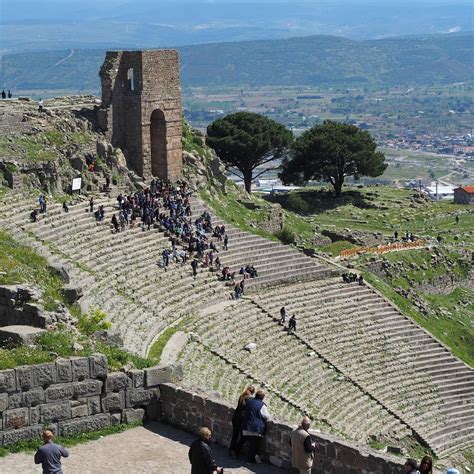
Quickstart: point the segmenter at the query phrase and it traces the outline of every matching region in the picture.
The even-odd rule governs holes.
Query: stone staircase
[[[298,281],[318,279],[340,273],[336,270],[332,270],[326,265],[297,251],[293,247],[265,239],[259,236],[245,231],[222,220],[214,215],[211,209],[196,197],[192,197],[190,201],[192,208],[192,215],[193,221],[205,211],[211,212],[213,228],[217,225],[224,225],[229,239],[228,250],[223,250],[223,245],[217,239],[213,238],[219,250],[219,257],[223,266],[229,266],[232,272],[236,271],[235,280],[239,280],[243,277],[238,274],[239,268],[248,264],[254,265],[258,272],[259,277],[245,280],[245,291],[251,291],[264,286],[273,286],[294,281]]]
[[[123,337],[125,347],[132,352],[145,356],[154,338],[171,323],[216,299],[226,298],[223,286],[216,283],[215,276],[201,268],[196,279],[192,277],[191,266],[171,262],[168,272],[160,267],[162,249],[170,247],[168,239],[156,229],[144,232],[140,226],[128,229],[124,233],[113,234],[109,224],[111,216],[115,209],[116,200],[105,196],[96,197],[96,208],[102,204],[105,208],[105,223],[96,223],[94,216],[88,212],[88,199],[69,206],[69,213],[63,212],[61,204],[49,202],[47,214],[40,216],[40,221],[36,223],[29,222],[29,213],[36,204],[32,198],[10,197],[1,204],[2,227],[7,229],[23,242],[34,247],[46,257],[53,258],[73,269],[75,284],[83,286],[84,296],[80,299],[83,309],[98,308],[107,314],[114,327]]]
[[[414,430],[420,438],[439,456],[445,456],[455,450],[460,450],[474,444],[474,371],[456,358],[429,334],[408,318],[403,316],[389,303],[369,287],[343,283],[340,279],[331,278],[317,283],[293,285],[268,291],[254,296],[255,303],[271,316],[277,317],[280,307],[286,305],[288,315],[296,314],[298,318],[298,335],[305,344],[316,351],[396,416]]]
[[[303,411],[312,414],[323,425],[348,438],[366,442],[371,436],[400,441],[412,433],[440,457],[474,446],[474,371],[452,356],[447,349],[368,286],[342,283],[335,271],[290,247],[258,237],[213,217],[213,225],[225,223],[230,242],[226,252],[218,241],[220,261],[237,272],[242,265],[253,264],[260,276],[246,281],[247,300],[235,302],[221,312],[197,316],[192,330],[200,334],[201,342],[190,341],[180,356],[188,378],[194,383],[218,390],[232,402],[246,383],[258,383],[268,389],[276,411],[283,418],[295,421]],[[83,287],[82,308],[101,308],[121,334],[126,349],[145,356],[151,343],[167,326],[188,314],[197,314],[216,302],[229,301],[228,291],[209,269],[200,268],[196,280],[192,276],[191,266],[171,263],[167,272],[160,266],[162,249],[170,247],[168,238],[156,228],[146,232],[139,226],[114,235],[109,224],[117,200],[105,195],[96,197],[96,206],[103,204],[106,210],[105,223],[96,223],[93,215],[88,212],[88,199],[79,197],[66,214],[60,204],[51,202],[37,224],[29,222],[29,213],[36,205],[35,198],[9,193],[0,201],[0,218],[2,226],[23,242],[70,268],[73,281]],[[273,322],[283,305],[298,317],[298,332],[291,337]],[[207,208],[201,201],[192,197],[193,220]],[[256,342],[259,348],[254,354],[242,350],[244,342]]]
[[[379,403],[363,392],[326,361],[316,355],[308,356],[308,348],[296,338],[290,335],[264,311],[251,301],[245,299],[237,301],[223,310],[211,313],[206,311],[195,320],[189,330],[199,335],[199,342],[190,342],[194,346],[198,344],[213,352],[207,354],[205,362],[198,362],[192,355],[204,349],[189,349],[180,354],[186,378],[208,380],[224,395],[231,394],[235,401],[238,397],[234,386],[241,388],[242,384],[235,372],[236,367],[254,383],[261,385],[275,398],[280,398],[299,410],[297,416],[289,420],[297,422],[302,413],[307,413],[332,432],[356,441],[365,442],[372,436],[386,436],[392,439],[402,439],[412,434],[411,430],[396,417],[392,415]],[[270,410],[273,416],[287,419],[290,414],[282,407],[269,403]],[[215,374],[211,367],[221,366],[224,360],[228,362],[216,384],[213,378]],[[247,343],[257,343],[257,348],[251,352],[242,350]]]

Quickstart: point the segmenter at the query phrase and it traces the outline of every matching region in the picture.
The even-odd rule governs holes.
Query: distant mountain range
[[[472,80],[474,76],[474,32],[461,34],[437,35],[358,41],[336,36],[314,36],[262,41],[231,42],[179,47],[183,86],[207,86],[318,85],[371,85],[384,86],[445,84]],[[14,90],[27,89],[99,91],[98,70],[104,59],[105,50],[73,50],[23,53],[4,55],[1,80],[3,87]]]
[[[25,52],[33,50],[56,50],[60,44],[63,49],[149,48],[218,42],[285,38],[312,35],[337,35],[359,40],[376,39],[403,35],[447,33],[472,30],[472,3],[468,0],[232,0],[21,0],[10,1],[3,0],[0,17],[1,52],[8,53]]]

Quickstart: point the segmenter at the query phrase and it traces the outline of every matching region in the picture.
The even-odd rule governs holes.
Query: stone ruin
[[[126,158],[128,167],[144,178],[158,177],[173,180],[179,179],[182,175],[182,103],[180,83],[178,51],[172,50],[149,50],[147,51],[108,51],[99,73],[102,87],[102,104],[98,111],[98,119],[100,127],[114,147],[121,148]]]

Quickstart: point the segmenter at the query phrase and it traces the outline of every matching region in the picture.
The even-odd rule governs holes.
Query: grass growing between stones
[[[55,331],[49,331],[40,335],[37,339],[35,346],[24,346],[2,349],[0,349],[0,370],[12,368],[22,365],[30,365],[54,361],[59,357],[82,356],[90,356],[96,353],[102,353],[107,357],[109,369],[113,371],[119,370],[124,366],[131,363],[137,368],[140,369],[156,365],[157,361],[152,358],[143,358],[116,347],[111,346],[93,337],[75,333],[69,330],[61,328]]]
[[[61,293],[62,283],[60,277],[49,267],[45,258],[39,255],[29,248],[20,244],[5,232],[0,231],[0,285],[6,285],[28,283],[33,283],[44,291],[42,302],[46,310],[52,310],[57,309],[58,302],[65,303]]]
[[[104,318],[100,312],[94,310],[89,314],[81,314],[77,307],[66,304],[62,294],[62,282],[59,276],[49,267],[45,258],[37,254],[30,248],[20,244],[5,232],[0,231],[0,284],[4,285],[25,283],[34,284],[44,291],[41,303],[47,311],[55,311],[62,305],[66,306],[72,314],[78,318],[78,333],[59,326],[56,331],[49,331],[39,336],[34,347],[25,346],[0,349],[0,370],[11,368],[21,365],[35,364],[53,361],[58,357],[81,356],[89,356],[100,351],[108,357],[110,370],[118,370],[125,365],[131,363],[139,369],[155,365],[156,361],[151,358],[147,359],[127,352],[119,348],[113,347],[95,338],[93,334],[96,330],[108,328],[103,325]]]
[[[400,295],[389,285],[380,280],[370,273],[366,272],[363,277],[378,290],[397,305],[404,314],[410,317],[420,325],[426,329],[445,345],[449,347],[452,353],[470,366],[474,368],[474,329],[470,323],[474,306],[472,297],[472,293],[466,290],[458,289],[454,291],[449,295],[441,295],[431,296],[435,303],[445,307],[450,305],[459,308],[459,303],[467,300],[468,304],[465,310],[461,310],[459,319],[438,316],[430,313],[427,317],[423,316],[410,301]]]
[[[105,436],[120,433],[132,428],[135,428],[142,425],[142,423],[136,422],[129,424],[123,424],[123,423],[111,426],[98,431],[79,433],[71,436],[65,437],[60,436],[54,437],[54,442],[65,447],[70,447],[87,442],[97,440]],[[0,458],[14,453],[25,452],[34,452],[43,444],[41,439],[33,439],[35,440],[21,441],[8,446],[0,446]]]
[[[176,332],[185,330],[188,326],[192,319],[191,315],[186,317],[182,318],[178,323],[169,327],[164,331],[161,334],[158,338],[152,345],[147,356],[151,359],[159,363],[161,358],[162,353],[165,347],[171,338]]]

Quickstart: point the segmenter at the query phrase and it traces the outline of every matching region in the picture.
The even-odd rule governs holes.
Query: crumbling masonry
[[[179,73],[179,60],[177,50],[150,50],[148,51],[108,51],[100,72],[102,88],[102,104],[99,110],[99,122],[109,141],[116,147],[120,147],[126,157],[128,166],[141,176],[147,179],[153,176],[175,180],[180,178],[182,173],[182,104]]]

